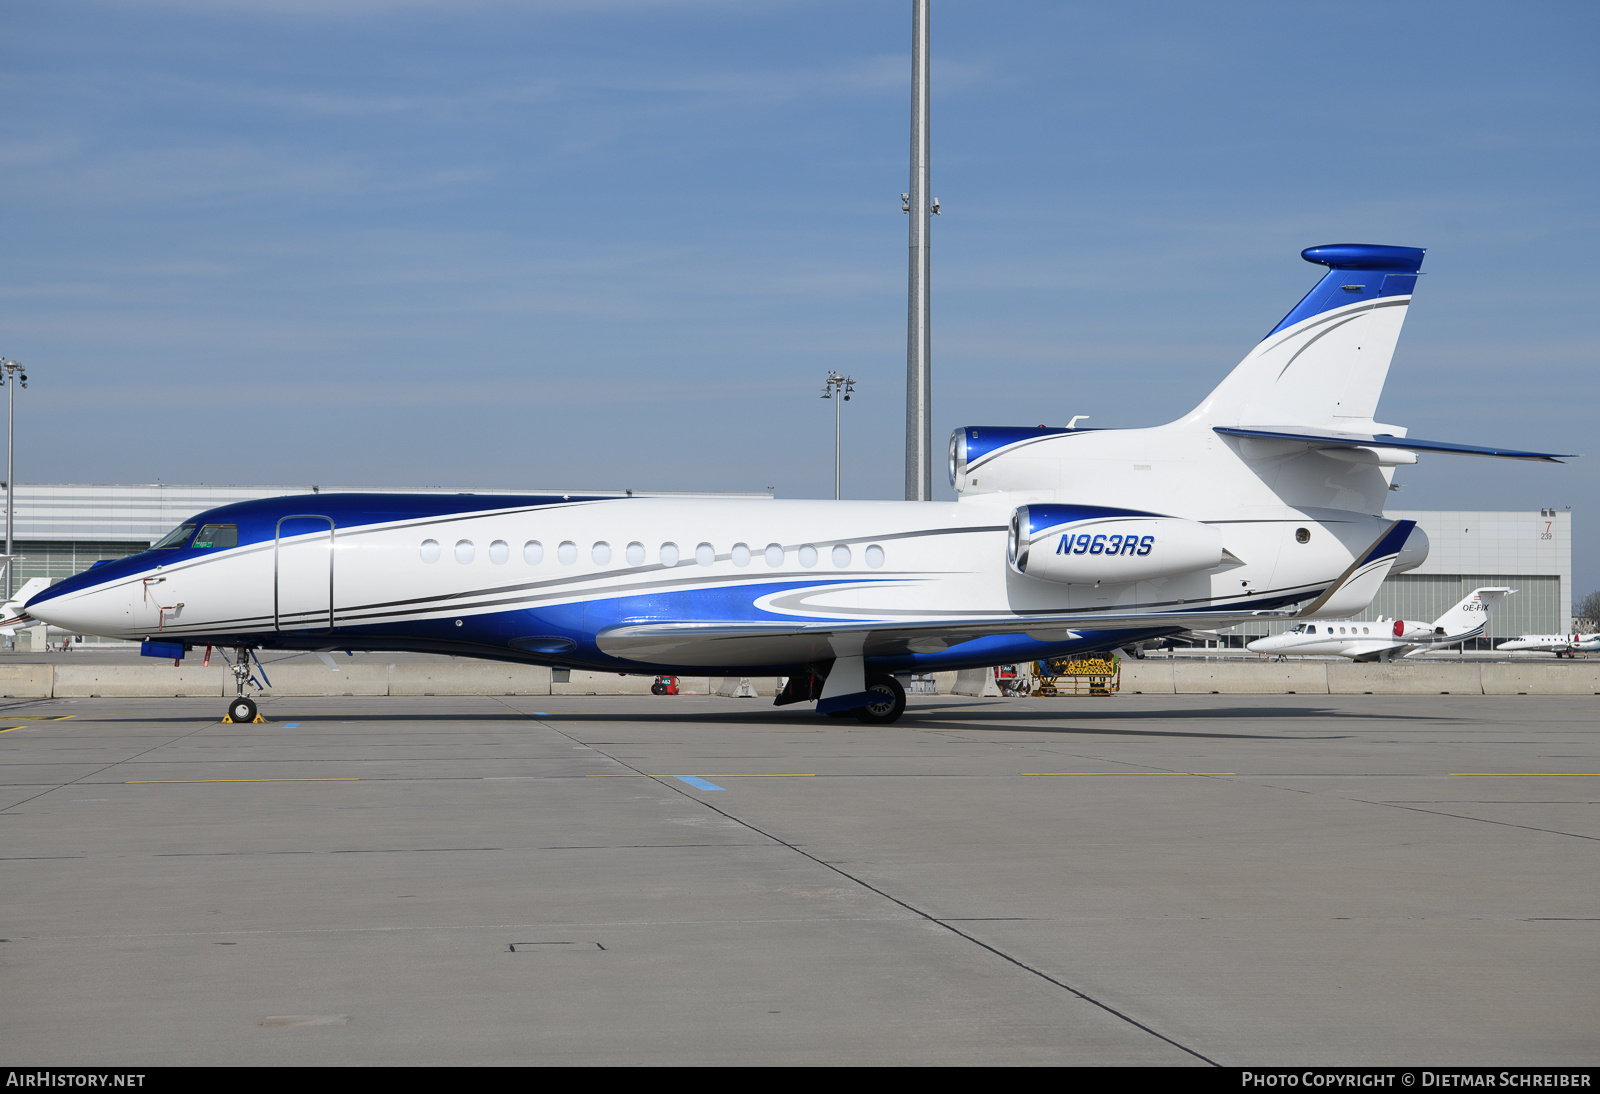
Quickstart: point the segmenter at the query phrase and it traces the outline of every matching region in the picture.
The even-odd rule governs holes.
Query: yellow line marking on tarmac
[[[721,778],[779,778],[802,777],[816,777],[814,773],[763,773],[759,774],[716,774],[698,775],[693,777],[708,779]],[[667,774],[619,773],[617,774],[589,774],[584,777],[597,778],[676,778],[680,776]]]
[[[324,778],[251,778],[217,779],[127,780],[124,785],[167,784],[224,783],[310,782],[343,781],[360,781],[358,777],[328,777]]]
[[[76,717],[75,715],[70,715],[48,716],[38,716],[16,715],[4,720],[17,721],[48,721],[64,720]]]
[[[1236,775],[1236,772],[1190,772],[1168,771],[1081,771],[1079,772],[1022,772],[1023,776],[1091,776],[1114,775],[1173,775],[1206,776]]]
[[[1481,777],[1600,777],[1600,772],[1497,772],[1456,772],[1448,774],[1454,776]]]

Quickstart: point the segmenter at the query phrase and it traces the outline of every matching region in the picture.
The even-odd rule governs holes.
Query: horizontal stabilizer
[[[1213,431],[1224,435],[1266,440],[1301,442],[1315,448],[1377,448],[1553,462],[1575,457],[1580,454],[1556,454],[1424,440],[1387,434],[1363,434],[1287,426],[1276,428],[1252,429],[1218,426]]]

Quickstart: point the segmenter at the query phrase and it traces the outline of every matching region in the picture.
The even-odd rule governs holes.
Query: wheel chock
[[[267,720],[258,712],[251,724],[267,724]],[[221,724],[241,724],[235,722],[229,714],[225,714]]]

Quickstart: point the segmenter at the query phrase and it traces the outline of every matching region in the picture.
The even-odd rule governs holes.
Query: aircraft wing
[[[1169,629],[1175,632],[1200,628],[1212,629],[1260,619],[1288,619],[1295,614],[1294,609],[1176,613],[1152,612],[1110,613],[1104,611],[995,616],[976,619],[907,623],[892,621],[684,621],[624,624],[601,631],[596,638],[601,650],[611,656],[644,662],[710,666],[740,663],[798,664],[835,658],[843,647],[870,657],[939,652],[962,643],[991,635],[1022,634],[1044,641],[1067,641],[1084,631]]]

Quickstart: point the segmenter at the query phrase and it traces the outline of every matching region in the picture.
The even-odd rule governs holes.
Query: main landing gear
[[[224,723],[243,724],[265,722],[259,713],[257,703],[245,694],[246,688],[252,679],[249,662],[250,656],[249,649],[242,647],[236,650],[232,662],[231,669],[236,681],[236,696],[229,704],[227,713],[223,719]]]
[[[837,718],[855,718],[865,723],[885,725],[897,721],[906,709],[906,695],[903,687],[894,676],[887,674],[874,674],[864,679],[865,705],[828,711],[825,716]],[[826,679],[825,675],[812,666],[803,666],[790,675],[787,685],[774,701],[777,706],[818,700]]]
[[[870,724],[889,724],[898,720],[906,708],[906,695],[903,687],[893,675],[880,674],[869,677],[867,681],[867,691],[870,697],[868,704],[853,711],[860,721]]]

